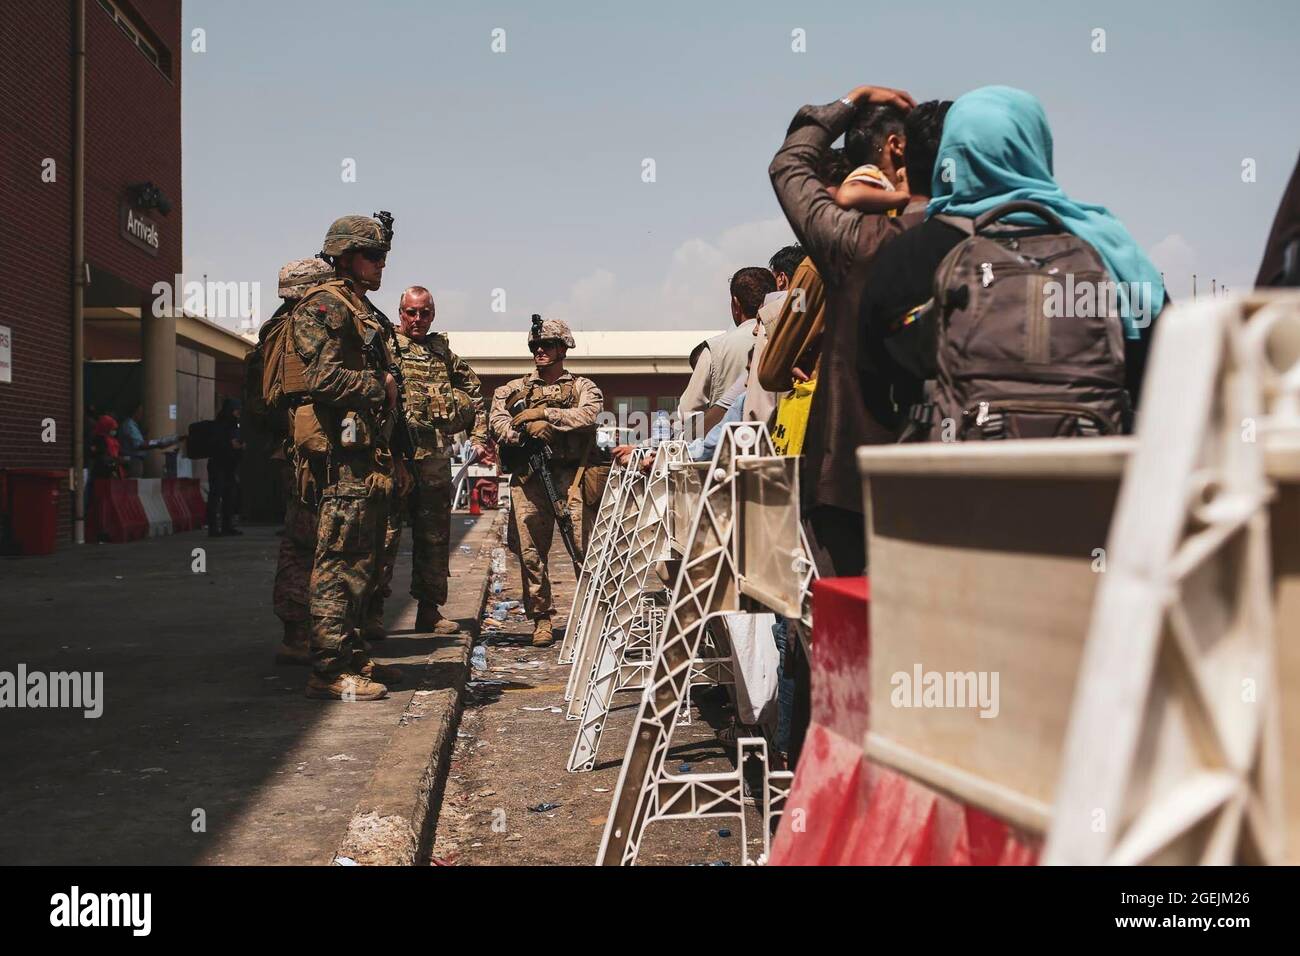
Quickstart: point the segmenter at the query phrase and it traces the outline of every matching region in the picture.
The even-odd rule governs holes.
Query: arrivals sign
[[[120,206],[120,217],[121,235],[129,242],[154,256],[159,256],[160,235],[157,223],[154,219],[138,210],[128,202],[123,201]]]

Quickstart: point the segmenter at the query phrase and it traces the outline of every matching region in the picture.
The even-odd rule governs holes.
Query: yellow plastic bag
[[[793,390],[781,398],[778,405],[775,426],[772,438],[776,453],[782,455],[801,455],[804,441],[810,408],[817,380],[812,381],[795,383]]]

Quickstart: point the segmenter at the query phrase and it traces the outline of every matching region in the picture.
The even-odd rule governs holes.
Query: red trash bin
[[[66,472],[52,469],[19,468],[6,470],[7,504],[13,534],[22,555],[44,555],[55,551],[58,502],[62,484],[66,479]]]

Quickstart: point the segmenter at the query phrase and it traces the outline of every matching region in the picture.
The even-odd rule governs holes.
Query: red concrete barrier
[[[206,505],[197,479],[101,479],[94,480],[90,510],[87,516],[87,538],[93,541],[105,535],[110,542],[121,543],[147,537],[151,534],[183,532],[202,528],[205,520]],[[170,527],[158,508],[159,502],[170,521]],[[147,504],[142,495],[149,496]]]
[[[866,578],[821,578],[814,586],[813,613],[811,720],[788,801],[771,851],[770,865],[1023,865],[1037,862],[1039,843],[984,812],[960,803],[892,770],[868,761],[864,751],[870,711],[869,686],[868,582]]]
[[[174,532],[186,532],[202,527],[204,517],[202,513],[195,513],[189,500],[185,488],[186,483],[192,483],[197,491],[198,483],[196,479],[169,479],[162,480],[162,489],[163,497],[172,520]],[[197,494],[201,501],[201,491]]]
[[[203,496],[199,479],[193,478],[175,479],[194,523],[193,526],[196,530],[204,527],[206,523],[206,502]]]
[[[93,481],[90,520],[93,541],[105,536],[111,542],[119,543],[148,537],[149,523],[142,504],[139,499],[135,479],[114,479],[98,478]]]
[[[497,478],[482,477],[477,480],[475,486],[481,508],[494,509],[499,507],[498,495],[499,491]]]

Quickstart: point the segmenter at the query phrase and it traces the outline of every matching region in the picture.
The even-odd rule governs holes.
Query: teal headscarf
[[[989,85],[957,98],[946,116],[932,182],[927,217],[942,214],[973,218],[1003,203],[1023,199],[1038,202],[1055,212],[1069,232],[1092,245],[1101,257],[1118,287],[1118,299],[1126,337],[1137,340],[1162,308],[1166,292],[1159,272],[1120,221],[1102,206],[1075,202],[1065,195],[1053,178],[1052,137],[1041,102],[1029,93],[1009,87]],[[1031,224],[1038,221],[1032,214],[1012,214],[1006,221]]]

